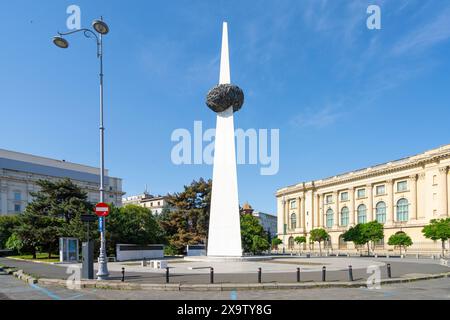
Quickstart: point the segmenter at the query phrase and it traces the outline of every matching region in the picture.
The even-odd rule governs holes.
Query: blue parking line
[[[32,288],[42,292],[54,300],[63,300],[59,296],[53,293],[47,289],[41,287],[35,284],[30,284],[30,285]]]

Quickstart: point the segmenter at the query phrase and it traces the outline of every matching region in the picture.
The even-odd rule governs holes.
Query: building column
[[[440,178],[440,189],[440,210],[439,215],[442,216],[447,216],[448,214],[448,208],[447,201],[448,203],[447,194],[447,180],[448,168],[447,166],[445,167],[439,168]]]
[[[367,218],[367,222],[370,222],[374,220],[373,217],[374,216],[373,213],[373,185],[371,184],[367,184],[366,187],[368,191],[367,198],[368,196],[368,207]]]
[[[348,190],[349,194],[349,225],[351,226],[355,225],[355,206],[354,197],[355,189],[356,188],[352,187]]]
[[[312,213],[314,217],[312,229],[319,227],[320,221],[320,201],[319,194],[315,193],[313,197],[314,207],[313,206],[313,211]]]
[[[302,228],[302,205],[303,205],[301,197],[299,197],[295,200],[297,200],[297,205],[298,203],[297,209],[297,213],[298,221],[297,228]]]
[[[324,208],[324,198],[323,194],[319,194],[319,206],[318,210],[319,214],[319,226],[317,227],[322,228],[324,225],[324,216],[323,212]]]
[[[338,193],[336,190],[334,193],[333,191],[334,205],[333,224],[333,228],[337,228],[339,225],[339,220],[338,222],[339,214],[338,210],[339,211]]]
[[[306,207],[305,202],[305,195],[304,193],[301,197],[301,212],[300,214],[302,223],[301,226],[305,231],[306,228],[306,215],[305,211]]]
[[[387,185],[387,191],[388,189],[387,195],[388,201],[386,210],[387,215],[386,224],[388,225],[393,224],[395,220],[394,217],[395,210],[394,209],[394,201],[393,180],[391,179],[386,181]]]
[[[410,180],[410,191],[411,197],[410,209],[411,215],[409,220],[416,220],[418,219],[417,212],[417,174],[416,174],[409,176]]]

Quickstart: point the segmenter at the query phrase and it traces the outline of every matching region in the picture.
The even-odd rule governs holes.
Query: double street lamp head
[[[61,36],[77,32],[78,31],[85,31],[85,35],[87,30],[87,32],[92,32],[92,30],[84,29],[74,31],[70,32],[61,34],[60,32],[58,36],[53,36],[53,42],[57,47],[65,49],[69,47],[69,45],[68,41],[64,38]],[[97,20],[97,19],[92,22],[92,26],[95,31],[101,35],[105,35],[109,32],[109,28],[107,24],[102,20]]]

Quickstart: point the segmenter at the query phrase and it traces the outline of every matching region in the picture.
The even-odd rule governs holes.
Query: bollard
[[[300,268],[297,268],[297,282],[300,282],[301,281]]]
[[[212,266],[210,269],[210,283],[213,284],[214,282],[214,269]]]
[[[166,267],[166,283],[169,283],[170,282],[169,277],[169,267]]]
[[[121,281],[124,282],[125,278],[125,269],[126,268],[122,267],[122,277]]]
[[[326,266],[323,266],[322,269],[322,281],[325,282],[326,280]]]
[[[388,262],[387,267],[387,272],[388,278],[391,278],[392,277],[391,272],[391,266]]]
[[[353,274],[352,265],[349,265],[348,269],[349,277],[349,281],[352,281],[350,282],[354,281]]]
[[[260,268],[258,268],[258,283],[262,283],[262,269]]]

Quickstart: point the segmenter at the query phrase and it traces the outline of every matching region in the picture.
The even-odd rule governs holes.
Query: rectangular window
[[[401,181],[397,183],[397,192],[400,192],[407,191],[407,181]]]
[[[21,193],[19,192],[14,192],[14,200],[17,201],[21,201]]]
[[[291,209],[295,209],[297,208],[297,204],[296,200],[292,200],[291,202],[290,200],[290,207]],[[159,206],[159,203],[158,204]]]
[[[348,192],[342,192],[341,195],[341,201],[347,201],[348,199]]]
[[[364,198],[365,196],[365,189],[358,189],[357,192],[357,197],[360,198]]]
[[[385,193],[385,185],[378,185],[380,186],[376,186],[376,195],[384,195]]]
[[[326,204],[328,204],[332,203],[332,195],[327,195],[326,198]]]
[[[433,175],[433,185],[437,185],[437,175]]]
[[[15,204],[14,207],[14,212],[18,213],[21,212],[21,205],[19,204]]]

